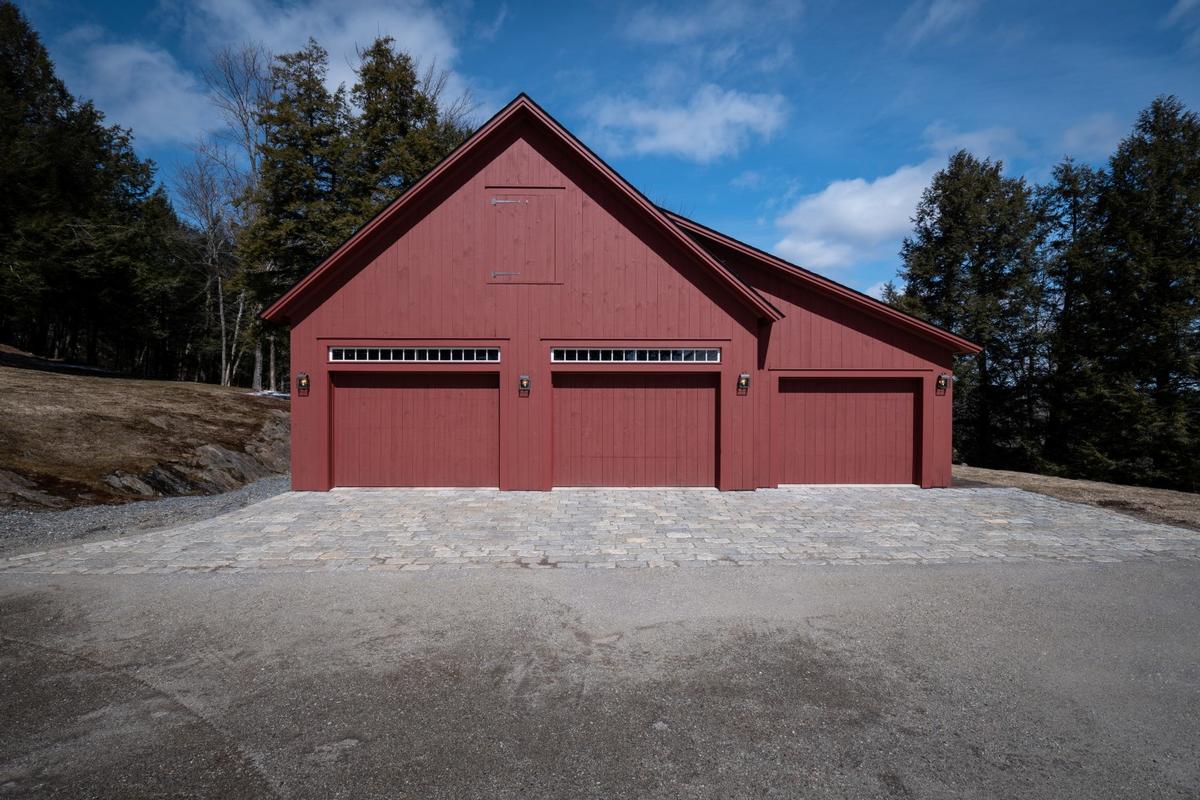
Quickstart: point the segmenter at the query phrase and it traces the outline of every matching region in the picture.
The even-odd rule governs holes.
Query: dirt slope
[[[980,485],[1013,487],[1044,494],[1065,500],[1103,507],[1152,521],[1200,530],[1200,494],[1153,488],[1121,485],[1094,481],[1063,478],[1027,473],[953,465],[954,485]]]
[[[245,483],[287,470],[289,421],[287,400],[250,395],[247,391],[201,384],[135,380],[0,366],[0,505],[56,507],[102,503],[117,503],[166,495],[213,493],[237,488]]]

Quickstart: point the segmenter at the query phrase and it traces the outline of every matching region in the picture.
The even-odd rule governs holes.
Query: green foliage
[[[171,347],[171,337],[154,338],[150,335],[169,313],[172,325],[187,324],[190,316],[177,302],[165,309],[158,292],[165,281],[186,294],[170,251],[182,229],[163,193],[154,187],[154,164],[136,157],[129,130],[104,124],[103,115],[89,103],[79,103],[67,92],[35,32],[12,3],[0,3],[0,184],[6,187],[0,198],[0,292],[6,300],[0,308],[0,338],[39,353],[155,374],[169,361],[163,351]]]
[[[961,365],[955,389],[956,450],[973,463],[1021,464],[1032,450],[1036,430],[1038,386],[1043,377],[1038,356],[1043,338],[1038,324],[1042,290],[1042,277],[1037,255],[1040,225],[1031,200],[1033,194],[1023,179],[1004,178],[1000,162],[981,161],[963,150],[951,156],[948,166],[934,177],[917,207],[913,236],[905,239],[902,250],[905,293],[892,298],[899,308],[934,322],[982,345],[983,351]]]
[[[253,45],[218,52],[206,77],[217,108],[239,150],[232,154],[218,142],[199,142],[195,164],[180,168],[175,185],[186,218],[181,220],[155,177],[155,165],[136,156],[131,131],[106,124],[101,111],[70,96],[35,32],[12,2],[0,0],[0,187],[0,340],[37,353],[150,376],[230,382],[247,379],[251,360],[244,357],[265,335],[253,315],[316,265],[369,217],[412,184],[466,137],[462,103],[440,104],[444,79],[431,69],[419,76],[411,58],[384,37],[364,51],[352,96],[342,87],[327,89],[327,53],[312,39],[302,50],[273,59]]]
[[[244,240],[243,256],[260,267],[262,280],[257,289],[267,297],[274,296],[308,272],[353,229],[355,217],[349,205],[351,179],[349,175],[347,131],[350,116],[344,90],[330,92],[326,87],[328,53],[311,39],[302,51],[277,57],[270,71],[274,94],[258,114],[265,138],[261,147],[260,181],[255,198],[256,215]]]
[[[983,353],[961,360],[956,387],[956,447],[961,458],[980,465],[1040,469],[1081,477],[1198,489],[1200,478],[1200,120],[1172,96],[1153,101],[1102,171],[1066,160],[1055,168],[1050,182],[1031,193],[1021,180],[1002,177],[1001,166],[958,152],[934,179],[918,207],[914,233],[903,245],[905,290],[886,289],[885,300],[984,345]]]
[[[1089,426],[1082,418],[1073,426],[1076,438],[1086,449],[1106,455],[1111,474],[1128,475],[1139,481],[1200,487],[1200,162],[1200,120],[1172,96],[1156,99],[1139,117],[1132,133],[1120,143],[1098,192],[1097,205],[1099,248],[1089,266],[1094,273],[1086,284],[1086,300],[1092,310],[1080,360],[1091,380],[1079,387],[1092,417],[1115,423]]]
[[[259,266],[254,288],[262,304],[269,303],[314,268],[358,227],[413,184],[469,134],[456,115],[439,106],[441,84],[431,72],[420,78],[410,56],[395,49],[393,40],[384,36],[360,53],[358,79],[348,100],[344,86],[331,91],[326,87],[328,53],[313,39],[301,51],[276,57],[271,73],[273,93],[258,116],[263,128],[260,181],[253,199],[257,213],[246,238],[245,258]]]

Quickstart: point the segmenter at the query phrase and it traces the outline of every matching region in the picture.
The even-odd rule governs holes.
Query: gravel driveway
[[[0,508],[0,554],[37,550],[96,540],[106,540],[137,533],[174,527],[224,514],[287,491],[290,487],[290,475],[281,475],[254,482],[236,490],[214,495],[179,496],[111,505],[82,506],[61,511],[21,508]]]

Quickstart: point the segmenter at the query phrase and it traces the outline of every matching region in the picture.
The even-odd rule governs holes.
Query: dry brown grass
[[[1200,530],[1200,494],[1153,488],[1130,486],[1086,480],[1071,479],[1018,472],[954,465],[953,474],[956,485],[971,484],[1011,487],[1044,494],[1065,500],[1099,506],[1153,521]]]
[[[286,454],[287,401],[250,395],[247,391],[210,385],[76,375],[0,366],[0,485],[0,502],[19,502],[12,487],[14,479],[33,485],[33,490],[62,500],[52,505],[123,501],[134,497],[104,479],[116,473],[138,476],[161,464],[197,464],[196,448],[213,444],[239,454],[248,452],[274,472],[282,469],[277,453],[281,436]]]

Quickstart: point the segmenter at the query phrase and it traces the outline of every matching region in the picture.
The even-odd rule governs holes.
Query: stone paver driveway
[[[602,568],[972,562],[1041,560],[1099,562],[1152,558],[1200,559],[1200,533],[1146,522],[1107,511],[1012,489],[835,488],[830,486],[724,493],[708,490],[567,490],[537,493],[504,493],[488,490],[342,489],[327,493],[286,493],[226,515],[173,529],[0,559],[0,572],[134,574],[186,571],[337,570],[385,571],[497,567],[526,568]]]

